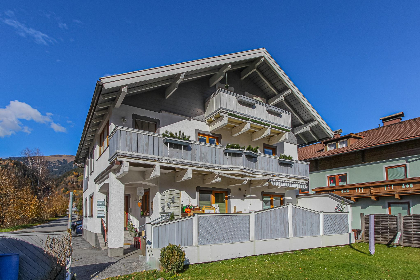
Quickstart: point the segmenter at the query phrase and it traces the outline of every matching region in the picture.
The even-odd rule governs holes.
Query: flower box
[[[258,154],[254,152],[250,151],[244,151],[245,156],[251,157],[253,158],[257,158],[258,156]]]
[[[165,144],[168,143],[176,144],[184,146],[186,146],[190,145],[190,141],[178,139],[172,138],[164,138],[163,141]]]
[[[283,164],[292,165],[294,164],[294,161],[292,160],[282,159],[278,159],[279,163]]]
[[[241,154],[244,152],[242,149],[238,149],[226,148],[225,150],[224,148],[224,153],[228,153]]]
[[[248,104],[246,105],[250,105],[252,106],[256,104],[258,102],[254,99],[246,96],[240,95],[238,95],[237,98],[238,102]]]

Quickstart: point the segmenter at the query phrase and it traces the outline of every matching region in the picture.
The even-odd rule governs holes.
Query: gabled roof
[[[363,138],[357,140],[352,144],[346,147],[325,151],[325,143],[319,143],[299,148],[298,151],[298,156],[299,160],[310,160],[318,158],[327,157],[352,152],[369,148],[381,146],[408,140],[416,139],[420,138],[420,117],[389,125],[383,126],[358,133],[356,134]],[[331,141],[329,140],[325,142]]]
[[[332,132],[330,128],[271,56],[264,48],[251,50],[201,59],[137,71],[100,78],[96,86],[76,156],[76,162],[82,163],[86,157],[92,144],[96,131],[100,126],[101,116],[105,116],[108,109],[113,107],[118,101],[118,97],[123,87],[127,95],[130,95],[152,90],[161,87],[171,88],[177,82],[186,82],[205,77],[211,78],[223,72],[241,69],[242,78],[251,80],[265,93],[272,104],[292,113],[292,131],[298,135],[298,144],[306,144],[332,137]]]

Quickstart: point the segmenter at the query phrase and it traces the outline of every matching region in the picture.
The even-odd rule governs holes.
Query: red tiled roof
[[[347,147],[335,149],[329,151],[325,151],[323,142],[303,147],[298,149],[298,156],[299,160],[308,160],[323,157],[331,156],[368,148],[411,139],[420,138],[420,117],[389,125],[380,127],[362,132],[356,133],[364,138],[358,139],[354,143]]]

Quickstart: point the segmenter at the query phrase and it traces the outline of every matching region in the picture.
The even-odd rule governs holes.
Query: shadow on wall
[[[36,280],[55,279],[65,279],[65,268],[57,264],[57,259],[49,255],[41,248],[22,240],[5,237],[0,237],[0,254],[19,254],[19,279],[32,279]]]

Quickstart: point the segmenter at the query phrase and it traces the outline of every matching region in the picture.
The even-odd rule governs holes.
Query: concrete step
[[[133,244],[134,240],[132,236],[131,236],[129,231],[125,230],[124,233],[124,248],[129,248],[133,246]]]
[[[99,243],[100,247],[102,250],[106,250],[107,248],[107,246],[103,237],[102,234],[97,234],[97,236]]]

